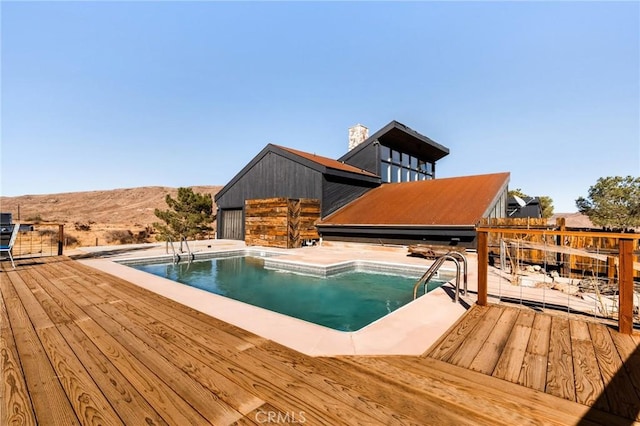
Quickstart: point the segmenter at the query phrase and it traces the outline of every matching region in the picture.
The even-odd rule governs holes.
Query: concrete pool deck
[[[355,332],[342,332],[266,310],[146,273],[118,263],[123,260],[168,256],[163,243],[129,246],[115,246],[82,248],[68,254],[86,265],[111,274],[212,316],[308,355],[316,356],[347,355],[418,355],[423,353],[456,322],[475,300],[474,293],[462,299],[460,303],[453,303],[453,286],[448,284],[429,293]],[[201,254],[247,249],[279,253],[278,261],[309,265],[329,266],[352,260],[386,263],[420,268],[426,271],[431,264],[431,260],[409,256],[406,247],[377,246],[363,244],[327,243],[317,246],[286,250],[260,247],[246,247],[242,241],[218,240],[189,242],[192,253]],[[476,291],[476,269],[475,254],[471,253],[467,255],[469,263],[469,291]]]

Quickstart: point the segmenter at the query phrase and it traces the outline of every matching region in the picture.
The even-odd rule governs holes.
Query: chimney
[[[369,136],[368,132],[368,128],[360,124],[357,124],[349,129],[349,145],[348,149],[350,151],[357,146],[367,139]]]

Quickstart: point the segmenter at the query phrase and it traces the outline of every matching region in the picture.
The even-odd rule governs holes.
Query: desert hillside
[[[27,195],[12,197],[0,197],[0,211],[12,213],[14,222],[19,220],[23,223],[65,223],[65,233],[69,238],[70,244],[95,245],[96,241],[100,245],[121,243],[116,235],[125,236],[130,233],[140,241],[145,239],[143,234],[157,219],[154,214],[154,208],[166,209],[165,194],[177,195],[177,188],[163,187],[139,187],[123,189],[39,195]],[[219,186],[192,186],[194,192],[215,194],[223,187]],[[149,236],[148,241],[154,241],[153,236]]]

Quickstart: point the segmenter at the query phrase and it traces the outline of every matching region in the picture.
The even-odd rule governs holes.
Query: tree
[[[154,214],[165,223],[153,223],[158,233],[159,238],[164,240],[168,236],[177,241],[183,237],[190,238],[205,234],[213,229],[209,226],[215,219],[215,215],[212,214],[213,204],[211,194],[204,194],[194,193],[191,188],[182,188],[178,188],[177,199],[174,199],[167,193],[165,200],[170,209],[162,211],[155,208]]]
[[[580,213],[587,215],[593,224],[614,230],[627,231],[640,226],[640,177],[625,176],[627,177],[614,176],[610,177],[599,178],[596,184],[590,187],[587,198],[579,197],[576,201],[576,205]]]
[[[538,197],[542,211],[542,217],[547,219],[554,215],[554,211],[553,200],[551,197],[547,196],[540,196]]]
[[[541,210],[542,218],[550,218],[553,214],[554,210],[553,203],[553,199],[548,196],[539,196],[538,199],[540,204]],[[522,198],[526,198],[530,197],[519,188],[516,189],[507,191],[509,196],[516,196]]]

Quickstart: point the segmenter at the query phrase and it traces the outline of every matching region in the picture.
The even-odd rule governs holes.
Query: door
[[[221,210],[220,227],[220,234],[217,238],[224,239],[240,240],[244,241],[243,210],[241,209],[225,209]]]

